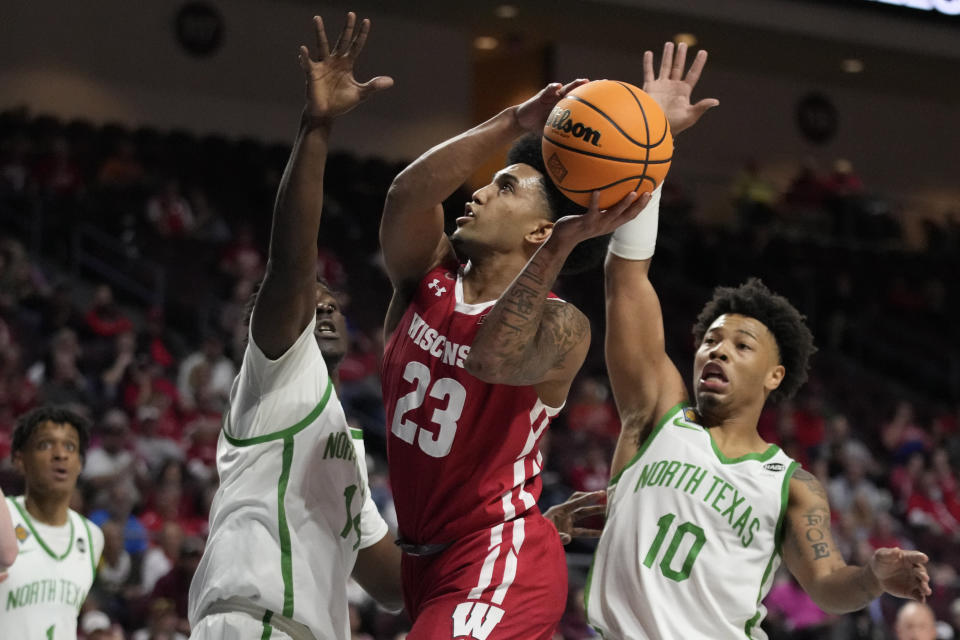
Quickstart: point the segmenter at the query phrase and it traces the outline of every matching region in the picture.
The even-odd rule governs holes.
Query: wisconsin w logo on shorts
[[[480,640],[485,640],[501,620],[505,613],[503,609],[482,601],[463,602],[457,606],[453,614],[453,638],[458,639],[462,638]]]

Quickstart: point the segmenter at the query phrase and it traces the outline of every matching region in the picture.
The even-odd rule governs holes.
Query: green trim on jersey
[[[359,440],[363,440],[363,431],[357,428],[349,427],[350,432],[352,439]]]
[[[586,620],[589,626],[589,616],[588,609],[592,578],[593,571],[596,558],[596,550],[592,558],[584,590],[584,611]]]
[[[270,625],[270,621],[272,618],[274,612],[267,610],[262,618],[263,630],[260,640],[267,640],[271,637],[272,631],[272,626]]]
[[[70,535],[68,547],[62,555],[55,554],[38,533],[34,527],[31,518],[23,505],[22,507],[14,497],[11,500],[44,551],[52,558],[57,561],[60,561],[67,557],[72,549],[74,541],[75,529],[73,518],[70,517],[70,512],[68,509],[68,521],[70,525]]]
[[[88,519],[81,515],[80,517],[86,531],[88,543],[92,574],[92,579],[96,581],[97,567],[94,557],[95,553],[94,545]]]
[[[285,437],[282,455],[282,467],[278,485],[278,530],[281,554],[281,572],[284,589],[284,601],[282,615],[292,619],[294,610],[294,599],[293,576],[290,533],[285,510],[285,495],[287,488],[293,460],[294,441],[292,437]]]
[[[632,459],[609,481],[608,487],[615,485],[626,470],[635,464],[649,447],[654,439],[659,433],[672,415],[680,408],[688,406],[685,402],[680,402],[669,409],[660,419]],[[595,550],[590,566],[584,591],[584,599],[585,613],[588,609],[593,569],[596,558],[596,552]],[[589,614],[587,616],[589,625]]]
[[[285,429],[272,433],[246,439],[236,438],[227,433],[225,427],[223,433],[228,442],[234,446],[241,447],[254,445],[292,437],[298,433],[310,424],[322,413],[332,394],[333,388],[333,384],[332,379],[328,378],[328,383],[322,398],[316,406],[307,416],[297,423]]]
[[[684,402],[680,402],[675,405],[666,412],[660,419],[650,434],[634,456],[608,483],[608,487],[616,484],[624,472],[630,467],[635,464],[647,449],[669,419],[679,408],[689,406]]]
[[[783,524],[789,500],[789,489],[790,481],[799,463],[792,461],[786,470],[781,489],[781,506],[774,536],[774,551],[771,556],[764,571],[758,593],[757,604],[760,605],[763,587],[766,583],[773,566],[774,559],[782,554]],[[744,630],[749,639],[753,629],[759,621],[761,614],[759,609],[754,616],[746,622]]]
[[[765,462],[777,454],[781,450],[776,444],[770,444],[764,452],[760,453],[748,453],[735,458],[729,458],[722,453],[717,446],[710,430],[705,428],[704,431],[706,431],[710,437],[711,446],[719,461],[723,464],[734,464],[746,461],[753,460],[760,462]]]

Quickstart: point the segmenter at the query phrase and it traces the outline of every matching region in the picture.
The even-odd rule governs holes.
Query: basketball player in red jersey
[[[551,638],[567,596],[565,557],[555,528],[537,510],[542,460],[536,445],[551,419],[559,412],[590,345],[589,321],[578,309],[550,294],[548,286],[580,241],[602,236],[638,214],[650,197],[631,194],[605,212],[595,205],[586,212],[562,196],[545,174],[538,135],[524,136],[511,150],[508,166],[495,174],[491,183],[475,192],[451,237],[444,235],[441,205],[491,154],[525,133],[540,134],[549,111],[564,94],[587,81],[579,80],[563,87],[552,83],[534,97],[427,151],[394,180],[387,197],[379,236],[394,292],[384,327],[387,341],[382,367],[382,382],[389,425],[388,446],[391,479],[398,518],[406,608],[414,622],[409,639],[470,638],[493,640]],[[605,247],[600,237],[597,264]],[[529,261],[525,277],[514,281]],[[589,241],[577,248],[589,252]]]

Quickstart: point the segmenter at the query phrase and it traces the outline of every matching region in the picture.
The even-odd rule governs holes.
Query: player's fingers
[[[562,544],[566,545],[570,543],[572,539],[570,535],[566,533],[559,533],[559,537]]]
[[[643,78],[644,84],[652,82],[656,79],[653,64],[654,55],[653,52],[648,50],[644,52],[643,59]]]
[[[314,16],[314,24],[316,33],[317,45],[317,60],[322,61],[330,55],[329,45],[327,39],[323,22],[321,16]]]
[[[600,191],[594,191],[591,193],[590,204],[588,208],[587,214],[595,213],[599,211],[599,205]]]
[[[687,47],[686,43],[681,43],[677,46],[677,50],[671,68],[670,80],[683,80],[683,73],[687,51]]]
[[[395,81],[389,76],[378,76],[360,85],[361,89],[365,96],[375,92],[392,87]]]
[[[348,51],[348,55],[355,58],[362,50],[367,39],[370,29],[370,23],[369,19],[363,19],[360,24],[360,28],[356,36],[353,40]]]
[[[579,78],[563,86],[560,91],[559,96],[562,98],[570,92],[579,87],[590,82],[590,80],[583,78]]]
[[[638,198],[638,194],[634,191],[629,191],[622,199],[612,206],[608,208],[605,212],[608,218],[619,218],[624,212],[628,210],[631,206]],[[599,194],[599,191],[594,193]]]
[[[658,79],[669,79],[673,56],[674,44],[668,41],[664,45],[660,66]]]
[[[595,503],[605,498],[606,493],[605,490],[597,490],[599,491],[587,492],[575,492],[564,504],[573,510],[586,505]]]
[[[554,82],[547,85],[537,96],[538,101],[542,104],[546,104],[551,105],[556,103],[560,98],[560,92],[562,89],[562,84]]]
[[[927,555],[919,551],[908,551],[898,550],[902,555],[902,559],[905,561],[916,564],[924,564],[928,563],[929,559]]]
[[[602,534],[602,530],[589,528],[584,528],[574,527],[571,532],[572,536],[578,538],[599,538]]]
[[[346,21],[342,30],[333,49],[333,54],[343,54],[345,48],[347,48],[352,40],[356,17],[355,12],[347,12]]]
[[[586,518],[604,514],[606,510],[606,505],[601,504],[597,505],[582,506],[576,509],[571,513],[572,518],[575,520],[585,519]]]
[[[298,61],[300,66],[304,71],[308,71],[310,67],[309,52],[307,47],[300,45],[298,53]]]
[[[622,220],[617,220],[624,223],[635,218],[637,216],[644,210],[649,203],[652,196],[652,194],[648,192],[640,195],[633,204],[631,204],[621,217]]]
[[[696,55],[692,64],[685,77],[685,81],[693,88],[699,80],[708,57],[708,53],[706,50],[700,49]]]

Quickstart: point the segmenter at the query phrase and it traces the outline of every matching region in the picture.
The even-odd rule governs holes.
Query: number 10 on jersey
[[[698,555],[706,541],[706,537],[702,528],[690,522],[685,522],[675,528],[668,547],[659,564],[660,571],[666,578],[678,582],[682,582],[688,578]],[[675,514],[670,513],[662,516],[657,522],[658,530],[657,534],[643,561],[644,566],[651,569],[656,559],[676,518]],[[678,570],[671,567],[680,546],[688,535],[692,537],[692,543],[681,566]]]
[[[415,443],[425,453],[437,459],[449,455],[457,429],[457,422],[461,415],[466,397],[466,391],[459,382],[451,378],[439,378],[431,384],[431,372],[427,366],[419,362],[411,361],[406,366],[402,378],[416,386],[413,390],[398,399],[392,419],[391,430],[394,435],[411,445]],[[409,412],[422,406],[428,396],[441,401],[447,399],[446,407],[434,409],[430,421],[439,428],[434,432],[403,416]]]

